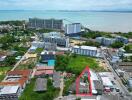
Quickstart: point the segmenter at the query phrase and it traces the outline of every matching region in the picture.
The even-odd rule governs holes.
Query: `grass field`
[[[97,64],[95,59],[93,58],[88,57],[84,56],[77,55],[76,57],[70,57],[70,62],[69,60],[68,68],[73,69],[75,70],[73,71],[80,72],[87,66],[93,69],[95,69],[99,67],[98,64]]]
[[[48,80],[47,87],[47,91],[45,92],[35,92],[33,91],[35,84],[36,79],[32,79],[30,83],[30,84],[27,85],[24,91],[19,99],[20,100],[53,100],[53,98],[59,94],[59,90],[54,88],[52,85],[52,82]]]
[[[57,56],[56,63],[56,67],[55,65],[56,70],[65,71],[71,72],[75,74],[80,74],[83,70],[87,66],[92,69],[96,71],[104,70],[103,67],[100,67],[98,62],[96,62],[96,58],[89,57],[85,56],[77,55],[69,55],[71,56],[67,55],[62,56],[58,57]]]

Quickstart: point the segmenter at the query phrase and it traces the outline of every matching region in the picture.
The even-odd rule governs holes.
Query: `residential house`
[[[43,64],[37,64],[36,67],[35,76],[38,77],[52,76],[53,76],[54,70],[54,66],[47,66]]]
[[[47,79],[43,78],[37,78],[36,81],[34,91],[39,92],[43,91],[47,91]]]
[[[31,75],[32,70],[31,72],[31,70],[13,70],[15,71],[10,71],[8,72],[6,77],[5,78],[1,83],[0,81],[0,88],[1,86],[0,90],[1,88],[0,95],[1,93],[0,98],[8,98],[3,100],[17,100],[17,99],[25,88],[26,84],[29,83]],[[12,99],[13,98],[15,99]]]

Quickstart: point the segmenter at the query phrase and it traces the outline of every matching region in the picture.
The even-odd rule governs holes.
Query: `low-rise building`
[[[7,56],[0,55],[0,62],[3,62],[5,60]]]
[[[90,56],[92,56],[96,57],[97,53],[97,47],[87,46],[73,46],[72,49],[72,53],[83,55]]]
[[[19,85],[9,85],[5,86],[0,86],[0,100],[18,100],[18,96],[20,96],[21,92]]]
[[[96,42],[97,42],[105,46],[110,46],[112,44],[117,40],[113,38],[98,37],[96,38]]]
[[[131,90],[132,88],[132,76],[128,81],[128,85]]]
[[[121,77],[122,75],[125,80],[129,80],[132,76],[132,69],[131,65],[132,67],[132,62],[119,62],[118,64],[117,62],[118,70],[119,68],[122,72],[123,70]]]
[[[30,44],[34,47],[40,48],[44,48],[45,43],[43,42],[39,42],[41,41],[37,42],[39,41],[34,41]]]
[[[124,37],[120,36],[116,36],[115,38],[110,38],[102,37],[98,37],[96,38],[96,42],[97,42],[105,46],[109,46],[117,41],[120,42],[125,43],[123,44],[127,44],[128,43],[128,39]]]
[[[36,67],[35,76],[38,77],[52,76],[53,76],[54,70],[54,66],[47,66],[43,64],[37,64]]]
[[[43,38],[44,42],[54,43],[58,45],[56,46],[69,47],[69,38],[68,37],[64,37],[61,33],[57,32],[51,32],[49,33],[45,33],[43,34]]]
[[[55,58],[55,51],[43,51],[41,54],[41,62],[47,62],[49,60],[54,60]]]
[[[109,91],[110,92],[112,88],[113,90],[114,86],[112,82],[111,81],[109,74],[112,74],[108,72],[100,72],[99,75],[102,81],[103,85],[105,91]]]
[[[43,78],[37,78],[36,81],[34,91],[39,92],[43,91],[47,91],[47,79]]]
[[[44,45],[44,49],[50,51],[56,51],[57,47],[57,44],[55,43],[45,42]]]
[[[29,83],[31,75],[31,71],[29,70],[13,70],[15,71],[10,71],[8,72],[6,77],[5,78],[1,83],[0,81],[0,90],[1,88],[0,94],[0,98],[8,98],[3,100],[18,100],[18,98],[22,92],[25,88],[26,84]]]
[[[92,87],[92,94],[97,94],[101,95],[103,92],[103,83],[100,76],[96,73],[94,71],[90,70],[90,76]]]
[[[117,51],[113,49],[107,49],[107,55],[111,63],[116,63],[120,61],[120,58]]]
[[[116,41],[122,42],[126,44],[130,41],[125,37],[120,36],[116,36],[115,40],[116,38]]]
[[[36,51],[37,47],[33,46],[31,46],[29,50],[30,53],[32,53]]]

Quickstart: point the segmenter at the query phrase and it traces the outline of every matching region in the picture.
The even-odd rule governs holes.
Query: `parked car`
[[[120,89],[118,88],[116,88],[116,92],[120,92]]]

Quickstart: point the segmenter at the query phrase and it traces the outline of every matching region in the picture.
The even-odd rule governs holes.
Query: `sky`
[[[128,11],[126,10],[132,11],[132,0],[0,0],[0,10],[119,10]]]

